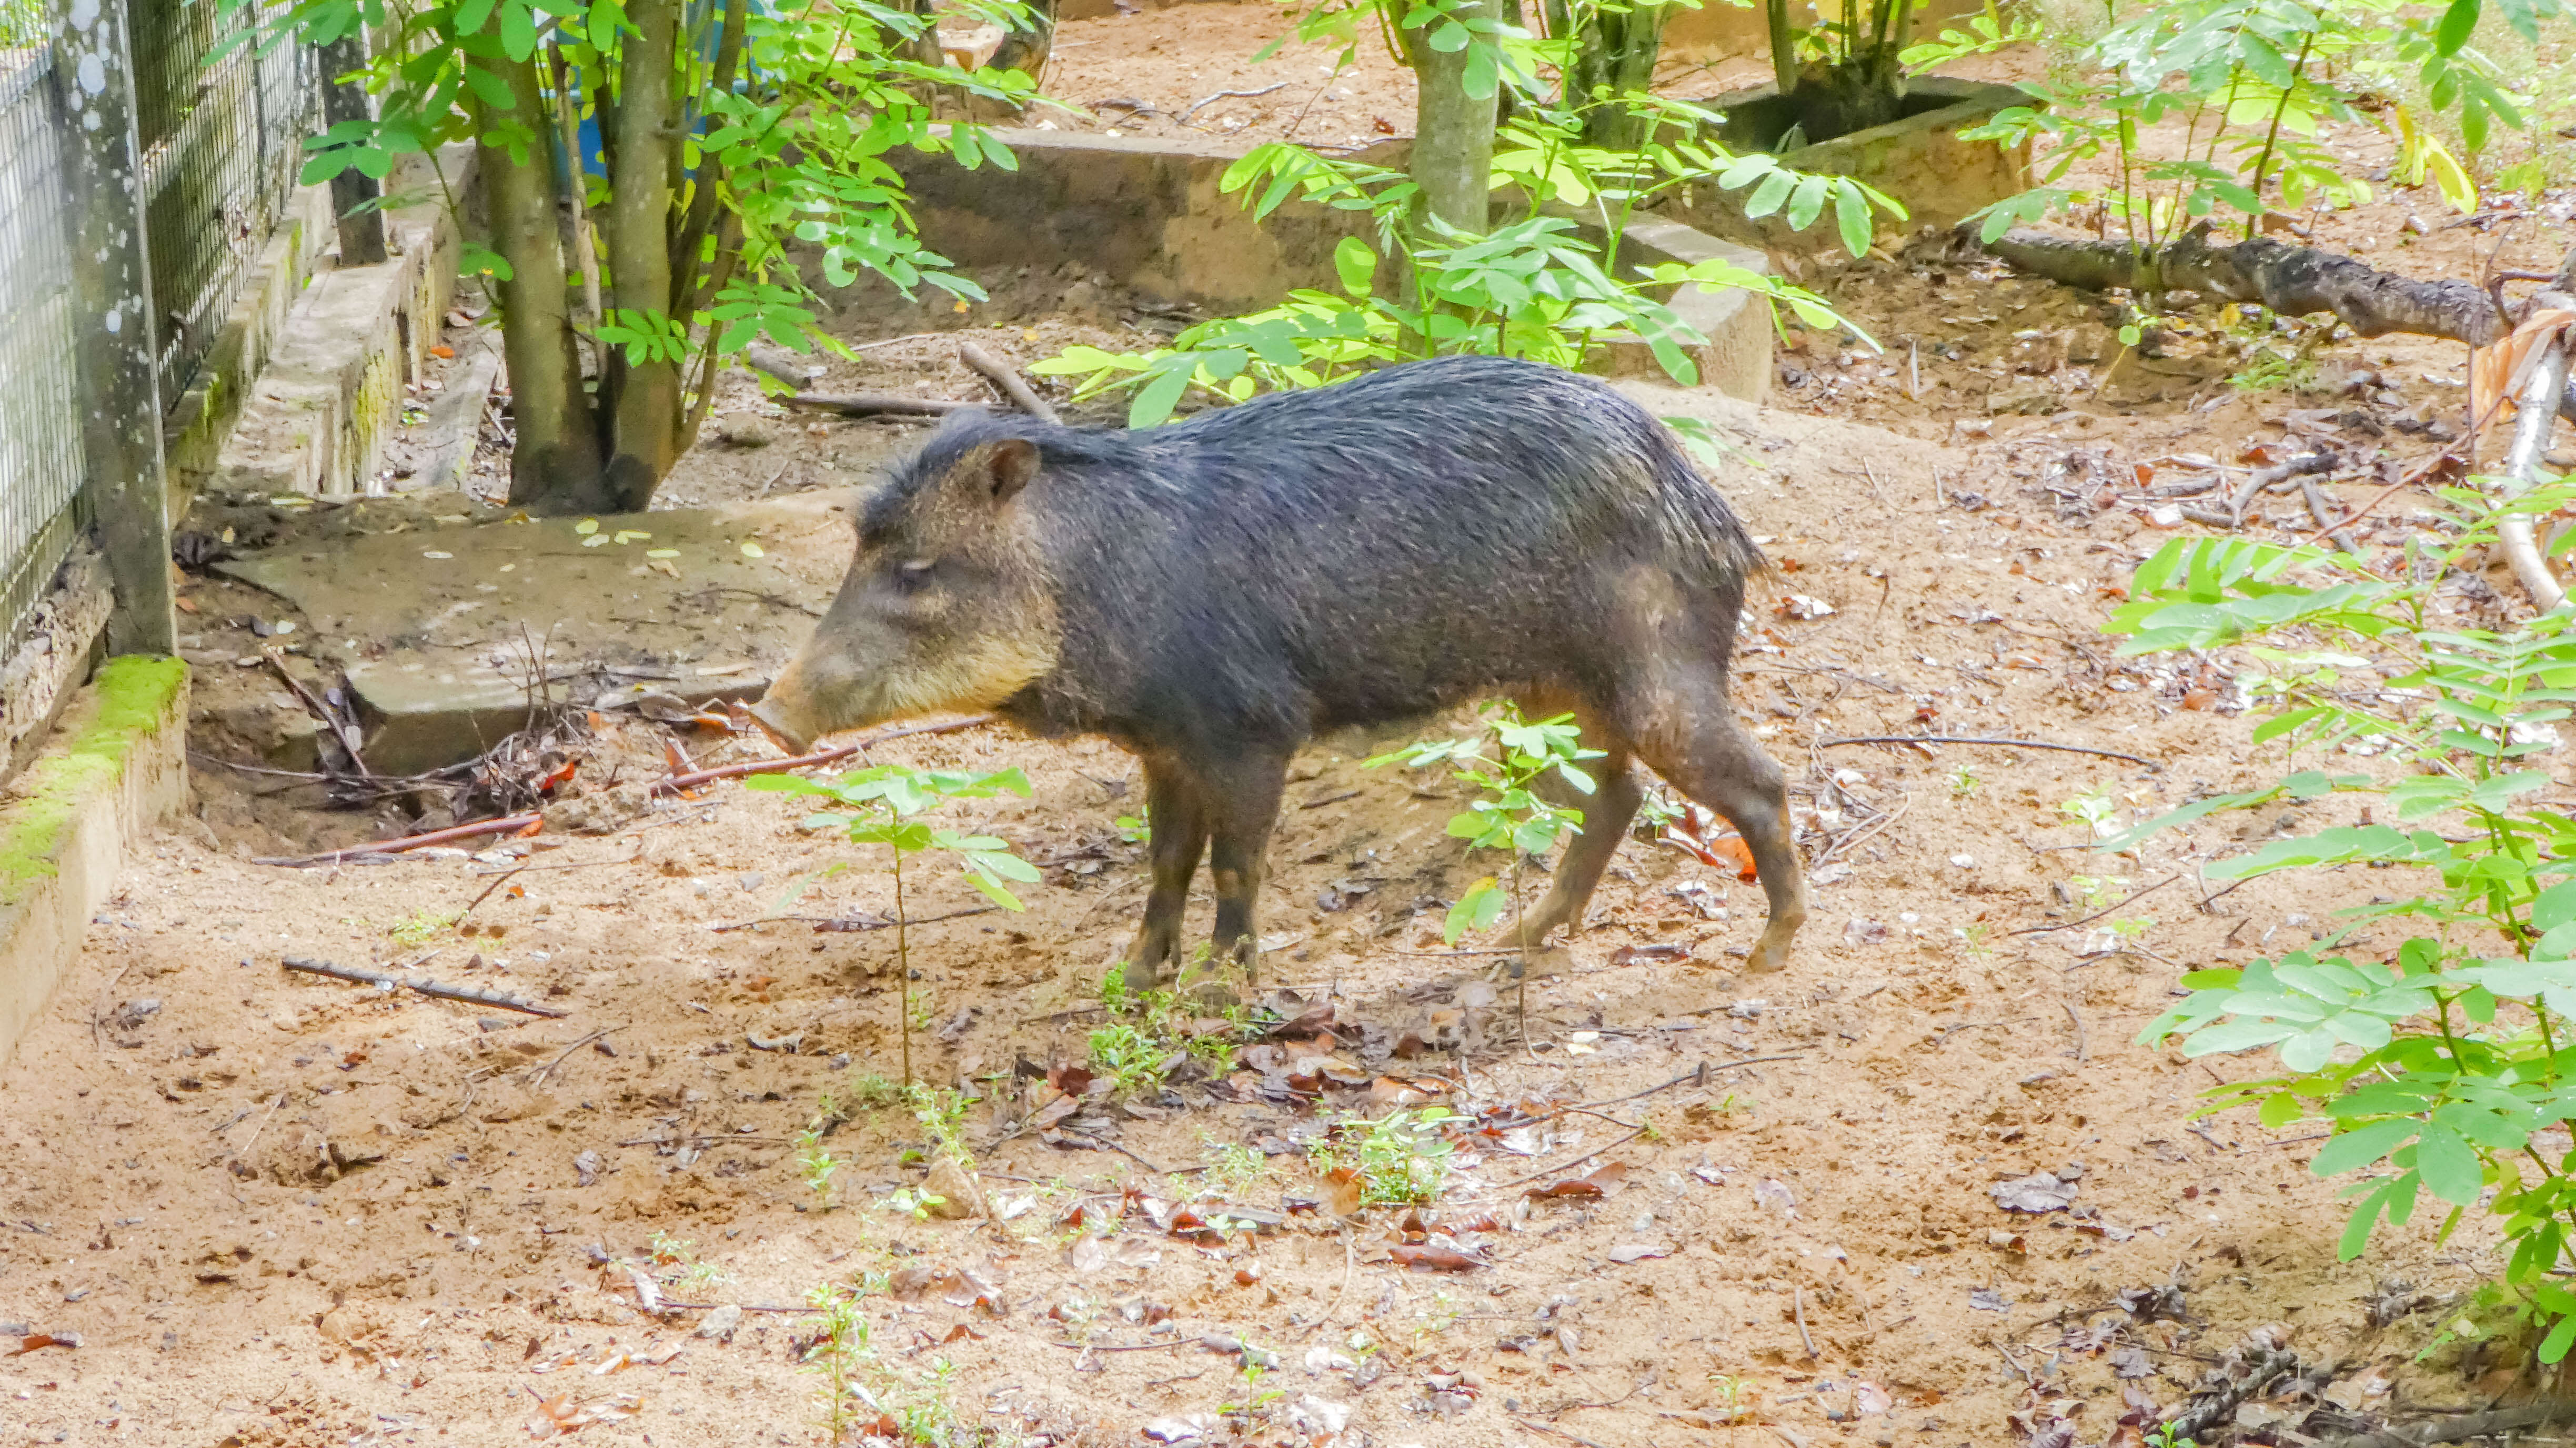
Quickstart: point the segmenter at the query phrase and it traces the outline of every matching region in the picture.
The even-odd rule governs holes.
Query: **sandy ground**
[[[891,905],[882,872],[865,868],[781,897],[848,849],[800,831],[792,804],[729,784],[558,849],[302,871],[251,866],[197,822],[139,857],[53,1010],[0,1077],[0,1305],[82,1344],[0,1360],[0,1392],[31,1441],[503,1441],[585,1408],[608,1418],[582,1431],[672,1444],[815,1439],[810,1319],[753,1309],[721,1340],[691,1335],[706,1311],[642,1312],[635,1271],[680,1303],[790,1308],[817,1285],[899,1274],[869,1302],[875,1390],[946,1403],[966,1441],[1115,1443],[1230,1407],[1249,1442],[1340,1419],[1371,1443],[1504,1443],[1564,1432],[1601,1444],[1778,1442],[1772,1428],[1893,1443],[1992,1443],[2014,1413],[2063,1414],[2096,1442],[2138,1401],[2167,1406],[2249,1330],[2285,1322],[2358,1410],[2469,1392],[2454,1357],[2409,1365],[2439,1316],[2368,1326],[2371,1302],[2455,1302],[2484,1261],[2480,1222],[2438,1250],[2419,1226],[2360,1264],[2335,1263],[2333,1194],[2249,1121],[2192,1122],[2193,1095],[2227,1073],[2128,1044],[2167,999],[2176,968],[2327,937],[2334,882],[2255,885],[2200,904],[2199,863],[2288,822],[2238,820],[2101,859],[2061,802],[2102,789],[2123,819],[2254,778],[2241,720],[2207,707],[2226,673],[2117,662],[2090,630],[2151,532],[2121,509],[2062,517],[2037,444],[1976,454],[1718,405],[1752,466],[1728,486],[1783,568],[1783,598],[1742,660],[1739,703],[1792,771],[1820,904],[1786,973],[1749,979],[1731,967],[1760,922],[1758,892],[1667,847],[1627,843],[1565,974],[1532,983],[1525,1051],[1513,994],[1438,956],[1437,916],[1475,871],[1441,835],[1455,786],[1355,768],[1362,741],[1325,740],[1300,761],[1264,918],[1287,1016],[1329,1002],[1333,1032],[1250,1053],[1239,1070],[1047,1125],[1056,1090],[1009,1074],[1084,1059],[1102,970],[1131,928],[1142,869],[1113,822],[1135,806],[1134,766],[1103,744],[1040,745],[989,730],[889,744],[884,758],[1029,770],[1035,797],[960,812],[1050,867],[1025,916],[961,915],[915,934],[921,1074],[984,1083],[966,1127],[997,1222],[919,1222],[892,1204],[918,1124],[863,1101],[897,1057],[890,941],[763,915],[853,917]],[[1454,1275],[1400,1264],[1406,1219],[1384,1207],[1341,1218],[1296,1143],[1425,1097],[1472,1117],[1426,1225],[1475,1261]],[[547,1020],[282,973],[283,954],[423,974],[565,1011]],[[2065,753],[1827,748],[1820,740],[1922,727],[2036,737],[2138,754],[2152,767]],[[809,1188],[790,1145],[831,1092],[851,1118],[823,1145],[845,1163],[827,1197]],[[1277,1224],[1200,1241],[1155,1226],[1159,1202],[1251,1208]],[[2007,1214],[1992,1187],[2042,1171],[2075,1179],[2071,1211]],[[628,723],[590,746],[629,780],[660,774],[659,730]],[[2142,886],[2135,949],[2070,923]],[[1598,1202],[1523,1195],[1613,1162],[1626,1175]],[[962,885],[914,880],[916,916],[972,908]],[[2123,1290],[2179,1289],[2182,1320],[2117,1305]],[[1988,490],[1984,511],[1934,505],[1934,473]],[[1201,1339],[1247,1343],[1281,1365],[1254,1375]]]
[[[893,904],[879,860],[801,828],[794,804],[732,784],[649,803],[675,741],[701,765],[766,756],[766,744],[603,719],[558,830],[498,851],[289,871],[246,857],[391,833],[399,817],[318,813],[296,782],[200,767],[198,808],[139,855],[48,1016],[0,1073],[0,1321],[79,1340],[0,1359],[0,1442],[495,1443],[555,1432],[668,1445],[822,1440],[812,1290],[867,1285],[865,1390],[966,1443],[1713,1444],[2131,1442],[2260,1329],[2313,1370],[2234,1416],[2242,1441],[2286,1442],[2524,1386],[2515,1352],[2469,1339],[2417,1355],[2468,1313],[2493,1237],[2475,1216],[2442,1243],[2422,1219],[2338,1264],[2341,1205],[2302,1169],[2308,1130],[2191,1116],[2199,1092],[2250,1069],[2134,1046],[2186,967],[2335,941],[2348,879],[2210,885],[2201,867],[2276,831],[2346,822],[2339,804],[2213,822],[2107,858],[2063,806],[2090,793],[2125,821],[2275,773],[2232,706],[2235,659],[2121,661],[2095,629],[2163,528],[2143,487],[2240,467],[2249,447],[2333,439],[2359,460],[2331,488],[2349,506],[2457,423],[2458,348],[2202,328],[2108,376],[2099,303],[1917,252],[1804,274],[1889,347],[1793,332],[1771,412],[1708,405],[1738,446],[1720,481],[1783,570],[1738,668],[1738,706],[1789,771],[1819,905],[1786,972],[1740,973],[1763,907],[1756,889],[1662,844],[1626,843],[1562,974],[1497,986],[1439,943],[1441,910],[1484,869],[1441,835],[1459,787],[1356,766],[1387,738],[1322,740],[1299,761],[1264,903],[1277,1031],[1222,1069],[1114,1100],[1058,1090],[1109,1019],[1097,991],[1142,898],[1135,766],[1112,748],[975,730],[885,744],[879,758],[1028,772],[1033,798],[956,809],[1046,868],[1016,916],[931,873],[910,880],[911,941],[920,1075],[981,1094],[964,1121],[988,1218],[916,1219],[923,1125],[882,1098],[900,1052],[894,942],[868,923]],[[1070,25],[1055,84],[1077,101],[1126,94],[1168,113],[1216,89],[1298,82],[1195,119],[1283,127],[1321,78],[1311,57],[1238,65],[1279,22],[1267,8],[1204,6]],[[1106,295],[1059,314],[1057,282],[994,278],[990,311],[890,307],[842,320],[867,350],[828,384],[978,396],[953,354],[957,329],[1022,362],[1080,340],[1137,344],[1171,323]],[[744,384],[663,495],[673,505],[857,484],[919,435],[907,426],[774,416]],[[1351,1211],[1305,1155],[1327,1128],[1435,1102],[1464,1115],[1435,1202]],[[2554,260],[2566,219],[2446,230],[2427,192],[2320,223],[2319,237],[2427,276]],[[555,1019],[284,973],[284,955],[433,977],[565,1012]],[[195,581],[197,648],[221,656],[294,619],[245,589]],[[1355,138],[1400,117],[1388,75],[1317,100],[1301,139]],[[1920,730],[2047,740],[2136,755],[1839,746],[1828,739]],[[2306,344],[2314,392],[2231,387],[2258,347]],[[2509,584],[2471,572],[2445,590],[2461,616],[2490,620]],[[256,702],[253,671],[207,671],[201,717]],[[2063,1209],[2007,1212],[1994,1189],[2046,1172]],[[2385,556],[2427,500],[2404,496],[2365,546]],[[819,1125],[837,1169],[818,1192],[796,1137]],[[2310,527],[2296,499],[2267,502],[2258,529]],[[2377,960],[2397,941],[2379,926],[2335,946]],[[1599,1197],[1526,1194],[1598,1171]],[[254,739],[213,730],[202,741],[248,763]]]

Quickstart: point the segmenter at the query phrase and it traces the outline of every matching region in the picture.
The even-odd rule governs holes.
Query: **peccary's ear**
[[[1040,458],[1035,444],[1022,439],[1006,439],[993,447],[986,464],[993,498],[997,504],[1007,502],[1025,488],[1038,471]]]

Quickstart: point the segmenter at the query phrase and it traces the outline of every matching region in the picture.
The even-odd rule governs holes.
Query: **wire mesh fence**
[[[0,629],[0,648],[13,647],[78,527],[83,461],[73,354],[71,275],[49,51],[43,44],[16,44],[0,50]],[[0,21],[0,42],[17,38],[12,15]]]
[[[318,107],[317,77],[310,50],[297,44],[275,45],[263,53],[242,32],[253,23],[254,8],[220,0],[133,0],[128,13],[136,93],[135,117],[146,199],[146,224],[165,399],[186,388],[284,208]]]
[[[128,29],[135,78],[135,140],[144,192],[146,261],[152,290],[160,395],[165,405],[177,402],[206,357],[290,200],[305,138],[319,128],[319,76],[313,53],[300,45],[277,45],[262,53],[238,34],[255,13],[235,0],[129,0]],[[64,171],[73,146],[55,71],[50,0],[0,0],[0,659],[17,649],[77,535],[91,524],[75,331],[81,315],[68,239],[78,231]],[[274,15],[286,0],[254,0]]]

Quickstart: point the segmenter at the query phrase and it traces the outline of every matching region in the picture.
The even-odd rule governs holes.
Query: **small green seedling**
[[[1309,1160],[1320,1176],[1346,1170],[1353,1172],[1362,1205],[1417,1205],[1435,1202],[1445,1182],[1453,1150],[1442,1129],[1457,1116],[1442,1108],[1397,1109],[1381,1120],[1346,1122],[1309,1147]]]
[[[2059,812],[2087,825],[2097,840],[2112,834],[2110,827],[2117,813],[2117,807],[2106,787],[2097,786],[2061,802],[2058,807]]]
[[[963,835],[931,826],[915,817],[952,800],[990,798],[1005,792],[1026,798],[1032,790],[1018,767],[985,773],[927,770],[889,764],[853,772],[827,782],[780,774],[758,776],[747,782],[754,789],[826,798],[842,808],[808,816],[807,827],[842,830],[853,844],[886,846],[891,856],[904,1084],[909,1088],[915,1080],[911,1061],[912,1000],[903,863],[911,856],[935,850],[953,857],[967,882],[1001,907],[1016,912],[1024,909],[1007,884],[1040,880],[1039,870],[1014,854],[1008,841],[988,835]]]
[[[1170,1058],[1170,1052],[1134,1024],[1114,1023],[1091,1032],[1088,1043],[1091,1060],[1111,1078],[1117,1095],[1126,1096],[1159,1089],[1164,1081],[1163,1063]]]
[[[406,948],[416,948],[436,938],[456,923],[459,918],[458,912],[440,912],[423,909],[414,912],[389,928],[388,934],[395,943]]]
[[[1413,768],[1448,765],[1455,777],[1478,787],[1479,797],[1447,824],[1448,835],[1468,841],[1468,849],[1505,849],[1509,853],[1508,884],[1489,875],[1473,884],[1448,912],[1442,936],[1452,947],[1468,929],[1490,929],[1508,904],[1514,917],[1513,941],[1526,953],[1535,943],[1528,938],[1522,911],[1521,864],[1524,855],[1545,855],[1563,836],[1582,832],[1583,811],[1557,805],[1535,794],[1533,786],[1551,772],[1582,795],[1590,796],[1597,786],[1579,762],[1604,756],[1603,751],[1583,748],[1571,713],[1535,722],[1525,720],[1516,704],[1506,701],[1486,705],[1487,725],[1469,738],[1414,743],[1363,762],[1364,769],[1398,763]],[[1524,960],[1519,987],[1519,1012],[1526,1042],[1526,990],[1528,967]]]

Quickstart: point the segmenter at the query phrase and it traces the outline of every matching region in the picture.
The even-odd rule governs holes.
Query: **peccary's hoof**
[[[1753,948],[1746,960],[1745,970],[1754,973],[1764,973],[1779,970],[1786,965],[1789,953],[1790,939],[1784,935],[1777,937],[1767,931]]]

